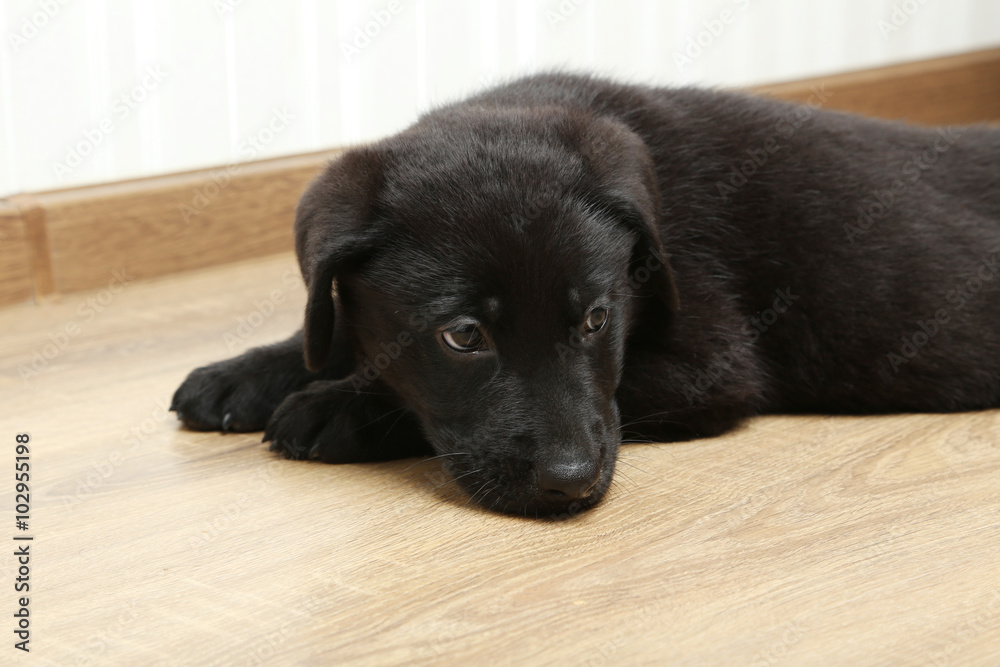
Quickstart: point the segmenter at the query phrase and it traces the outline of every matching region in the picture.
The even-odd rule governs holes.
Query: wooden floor
[[[0,310],[0,439],[7,441],[0,468],[12,471],[16,433],[30,433],[32,480],[31,543],[31,656],[13,648],[14,547],[0,556],[1,663],[71,664],[374,664],[795,665],[1000,664],[1000,411],[948,416],[923,415],[870,418],[766,417],[727,437],[691,443],[623,448],[615,488],[602,506],[560,523],[493,515],[468,505],[432,460],[341,466],[285,461],[268,452],[259,436],[184,432],[167,409],[172,392],[192,367],[288,336],[300,319],[304,296],[290,255],[150,282],[112,282],[102,291],[64,297],[61,303]],[[2,540],[15,537],[12,473],[2,481]]]

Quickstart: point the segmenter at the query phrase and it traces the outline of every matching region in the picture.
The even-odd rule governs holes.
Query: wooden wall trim
[[[56,293],[52,268],[52,256],[48,239],[46,210],[36,196],[26,194],[13,196],[9,201],[17,208],[23,229],[27,248],[27,261],[33,286],[35,300],[41,300]]]
[[[131,181],[36,194],[33,198],[44,212],[45,234],[33,238],[47,240],[51,261],[52,290],[62,294],[105,286],[118,272],[139,280],[178,272],[270,255],[292,249],[292,220],[298,199],[310,181],[338,151],[323,152]],[[50,291],[39,285],[39,293]]]
[[[0,202],[0,304],[103,287],[117,271],[142,279],[292,250],[292,218],[297,199],[326,162],[341,152],[334,150],[123,182],[17,196]],[[925,124],[959,124],[1000,121],[1000,48],[800,81],[753,87],[753,92],[805,103],[817,87],[831,93],[824,107]]]
[[[778,84],[758,86],[751,89],[755,92],[796,102],[806,103],[817,87],[831,94],[824,108],[851,112],[871,116],[929,125],[953,125],[1000,121],[1000,47],[952,56]]]
[[[20,209],[10,201],[0,200],[0,304],[8,304],[24,302],[34,298],[34,281],[30,259],[32,252],[32,247],[28,240],[25,221]]]

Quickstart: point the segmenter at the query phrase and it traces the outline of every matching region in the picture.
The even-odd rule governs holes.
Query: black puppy
[[[190,429],[258,430],[287,456],[348,463],[436,452],[459,484],[481,505],[503,511],[544,515],[592,506],[608,489],[622,438],[664,441],[719,434],[756,412],[871,412],[968,410],[1000,406],[1000,130],[983,127],[923,129],[726,92],[645,88],[579,76],[549,75],[527,78],[427,114],[400,135],[344,153],[313,183],[299,205],[295,227],[298,258],[309,291],[304,330],[287,341],[193,371],[174,396],[174,409]]]

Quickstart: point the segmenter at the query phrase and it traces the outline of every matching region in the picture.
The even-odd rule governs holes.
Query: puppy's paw
[[[343,381],[333,382],[314,382],[305,389],[290,395],[281,403],[270,419],[265,430],[263,442],[271,441],[270,450],[279,452],[292,459],[320,459],[329,463],[365,460],[356,456],[363,447],[360,440],[362,423],[358,423],[354,413],[360,406],[353,389]]]
[[[262,431],[271,414],[289,392],[294,390],[294,386],[289,387],[289,378],[262,370],[245,357],[239,357],[198,368],[191,372],[174,394],[171,406],[185,426],[194,430],[213,430],[239,432]]]
[[[397,404],[390,395],[380,395],[370,391],[358,393],[349,378],[337,381],[318,381],[287,397],[276,410],[268,423],[263,440],[271,442],[270,449],[293,459],[318,459],[328,463],[344,463],[387,460],[428,453],[429,446],[421,433],[414,417]]]

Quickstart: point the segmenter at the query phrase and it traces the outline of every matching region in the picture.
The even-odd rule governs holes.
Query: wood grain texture
[[[4,305],[28,301],[34,297],[34,284],[31,261],[31,246],[27,232],[26,221],[19,207],[6,200],[0,200],[0,305]]]
[[[953,125],[1000,121],[1000,48],[959,55],[779,84],[758,86],[751,90],[759,93],[802,103],[813,102],[816,89],[824,91],[830,100],[823,102],[824,108],[851,112],[871,116],[929,125]]]
[[[300,323],[304,297],[293,257],[286,255],[66,297],[60,303],[0,310],[0,436],[11,446],[15,432],[31,433],[33,474],[32,651],[29,660],[5,642],[0,661],[51,665],[406,664],[613,665],[1000,664],[1000,412],[872,417],[764,417],[727,436],[692,443],[624,446],[613,492],[597,509],[559,522],[496,516],[467,505],[433,460],[338,466],[284,461],[267,452],[258,434],[187,433],[166,410],[171,394],[192,367],[288,336]],[[0,554],[0,609],[9,622],[13,611],[13,549]],[[0,486],[0,504],[12,523],[12,482]],[[56,345],[71,322],[78,332]]]

